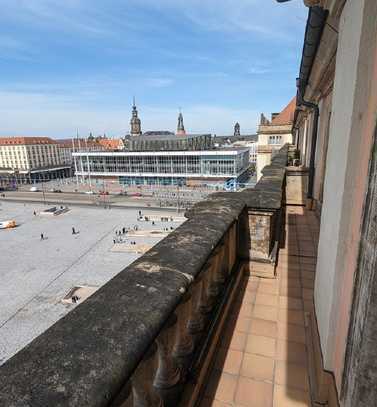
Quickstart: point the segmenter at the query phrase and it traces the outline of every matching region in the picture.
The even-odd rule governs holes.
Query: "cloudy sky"
[[[72,137],[78,130],[81,135],[105,133],[111,137],[128,133],[132,96],[135,95],[144,131],[162,129],[175,130],[178,108],[182,107],[186,129],[191,132],[231,133],[235,121],[239,121],[243,133],[255,131],[260,112],[280,111],[295,93],[295,80],[299,67],[307,11],[301,0],[280,4],[271,0],[13,0],[0,0],[0,135],[45,135],[53,137]]]

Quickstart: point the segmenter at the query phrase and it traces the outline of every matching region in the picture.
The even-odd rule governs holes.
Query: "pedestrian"
[[[114,238],[113,241],[114,245],[116,242],[116,240]]]
[[[124,226],[122,230],[123,234],[127,233],[126,232],[126,230]]]
[[[33,214],[35,217],[36,215],[36,211],[34,209]]]
[[[44,240],[44,235],[45,234],[41,233],[40,238],[42,240]]]
[[[75,229],[76,228],[72,227],[72,234],[75,235],[76,233]]]

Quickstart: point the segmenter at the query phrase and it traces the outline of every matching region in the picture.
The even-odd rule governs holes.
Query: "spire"
[[[132,117],[130,122],[131,128],[131,136],[138,136],[142,134],[141,129],[141,121],[138,117],[138,114],[135,101],[135,95],[133,98],[132,115]]]
[[[236,121],[234,128],[234,135],[235,137],[239,137],[240,135],[240,124],[237,122]]]
[[[181,108],[179,108],[178,122],[177,129],[177,135],[184,135],[186,134],[183,121],[183,116],[181,112]]]

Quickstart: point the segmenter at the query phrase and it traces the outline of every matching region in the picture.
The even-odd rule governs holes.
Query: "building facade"
[[[292,128],[296,103],[296,98],[293,98],[287,106],[285,107],[281,113],[272,113],[270,121],[262,113],[261,116],[260,123],[258,129],[258,141],[257,164],[257,179],[259,180],[262,174],[262,171],[265,166],[270,164],[273,153],[287,143],[292,144]]]
[[[295,144],[300,154],[302,167],[309,168],[308,205],[317,215],[320,220],[320,235],[316,271],[313,318],[317,323],[318,334],[315,376],[313,389],[314,400],[322,404],[333,405],[367,407],[377,404],[377,353],[375,344],[377,320],[376,291],[376,214],[377,88],[377,2],[373,0],[304,0],[310,6],[299,75],[297,82],[297,104],[294,131]]]
[[[59,143],[47,137],[2,137],[0,140],[0,172],[3,183],[10,182],[14,183],[19,182],[24,183],[31,182],[42,179],[51,179],[69,176],[70,172],[70,165],[66,163],[61,153]]]
[[[230,180],[243,181],[247,176],[247,170],[249,166],[249,154],[248,149],[223,149],[225,150],[189,151],[157,151],[82,153],[78,152],[73,154],[77,159],[78,167],[76,174],[80,176],[103,177],[118,179],[121,184],[128,185],[197,185],[210,183],[223,184]]]

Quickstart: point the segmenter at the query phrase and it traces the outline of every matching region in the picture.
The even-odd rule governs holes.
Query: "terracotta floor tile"
[[[263,336],[253,335],[248,335],[247,340],[245,351],[251,353],[260,355],[272,358],[274,358],[276,353],[276,340],[273,338]]]
[[[314,295],[314,290],[312,289],[303,288],[302,291],[302,296],[304,300],[312,300]]]
[[[226,348],[239,351],[244,351],[246,346],[247,338],[247,334],[243,332],[241,332],[233,331],[232,334],[226,335],[224,337],[221,341],[221,342],[220,346]],[[227,327],[224,328],[227,329]]]
[[[237,383],[237,377],[226,373],[221,373],[217,371],[212,371],[209,380],[208,384],[206,388],[206,396],[227,403],[233,402],[235,394]]]
[[[253,309],[253,304],[246,302],[247,303],[243,303],[239,306],[235,306],[231,311],[232,314],[234,315],[238,315],[244,317],[251,317]]]
[[[305,300],[303,301],[304,305],[304,311],[309,312],[310,312],[314,309],[314,305],[313,300]]]
[[[234,329],[235,331],[248,333],[249,331],[249,329],[251,318],[250,318],[239,316],[236,322]]]
[[[295,278],[290,277],[286,278],[282,278],[280,281],[280,288],[288,288],[292,287],[297,288],[301,288],[302,285],[301,282],[300,278]]]
[[[274,407],[310,407],[311,403],[310,402],[309,394],[301,390],[293,389],[289,387],[283,386],[276,384],[274,387]]]
[[[279,308],[283,308],[295,310],[302,310],[303,308],[303,303],[301,299],[299,299],[291,297],[283,296],[279,296]]]
[[[301,273],[301,277],[302,279],[313,280],[315,279],[315,273],[312,271],[308,271],[302,270]]]
[[[299,278],[301,277],[300,272],[298,269],[296,270],[289,267],[290,268],[285,270],[283,269],[278,269],[278,273],[277,271],[278,277],[283,277],[280,279],[287,278]]]
[[[264,305],[277,307],[278,305],[278,296],[270,294],[257,293],[255,305]]]
[[[257,293],[272,294],[277,295],[279,291],[279,290],[278,286],[276,286],[266,283],[261,282],[259,285]]]
[[[243,356],[243,352],[224,348],[220,348],[217,353],[217,356],[215,362],[215,369],[219,370],[223,372],[235,375],[239,374],[240,369]]]
[[[270,337],[275,338],[277,337],[277,323],[273,321],[269,321],[261,319],[253,318],[252,318],[250,323],[249,332],[251,334]]]
[[[301,257],[300,260],[300,264],[306,264],[315,265],[316,263],[316,258],[314,257]]]
[[[253,311],[253,317],[261,319],[273,321],[277,321],[278,315],[278,308],[269,306],[261,305],[255,305]]]
[[[307,271],[314,272],[316,271],[316,267],[315,265],[307,264],[302,264],[301,263],[300,268],[303,271]]]
[[[247,283],[246,287],[247,291],[256,291],[258,287],[259,283],[259,281],[257,281],[249,280]]]
[[[276,355],[274,359],[282,361],[286,361],[290,363],[293,363],[306,366],[307,364],[307,350],[305,345],[300,343],[287,341],[279,339],[277,341]]]
[[[280,308],[278,314],[278,321],[286,323],[299,325],[303,326],[304,324],[304,316],[303,311],[299,310],[292,310]]]
[[[278,287],[278,280],[275,278],[262,278],[261,276],[260,280],[260,284],[267,284]]]
[[[272,407],[273,393],[272,395],[273,389],[272,384],[254,380],[244,377],[240,377],[237,387],[235,399],[237,405],[248,407]]]
[[[289,324],[278,322],[278,334],[277,334],[279,339],[283,339],[289,341],[296,342],[304,344],[306,343],[305,338],[305,328],[302,326],[291,324]]]
[[[253,303],[255,302],[256,295],[256,291],[246,291],[248,290],[244,291],[242,298],[242,302]]]
[[[276,361],[275,375],[274,379],[276,384],[284,385],[291,388],[296,388],[304,391],[308,391],[309,387],[308,382],[308,375],[306,366],[289,363],[282,361]]]
[[[301,288],[293,287],[281,287],[280,291],[280,295],[283,296],[287,296],[297,298],[302,298],[302,290]]]
[[[314,289],[314,279],[309,279],[303,278],[301,279],[302,283],[302,287],[308,289]]]
[[[273,381],[274,367],[275,362],[273,359],[258,355],[253,354],[245,353],[243,359],[240,371],[240,375],[246,377],[258,380],[269,381]]]

